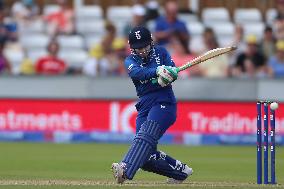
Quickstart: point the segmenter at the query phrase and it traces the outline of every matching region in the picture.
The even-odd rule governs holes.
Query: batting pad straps
[[[126,165],[126,169],[125,172],[127,179],[131,180],[134,176],[136,172],[148,159],[150,154],[156,147],[159,138],[160,138],[161,134],[161,130],[159,124],[156,122],[151,120],[147,120],[142,124],[140,129],[134,139],[130,148],[123,161]]]

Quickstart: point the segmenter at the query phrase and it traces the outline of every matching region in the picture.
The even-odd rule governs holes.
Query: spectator
[[[73,9],[69,7],[66,0],[57,0],[57,2],[60,6],[60,10],[57,12],[52,13],[46,16],[45,20],[47,21],[48,25],[48,30],[49,34],[54,35],[62,34],[69,35],[74,34],[75,32],[75,22],[74,24],[75,18]]]
[[[37,74],[50,75],[54,75],[63,74],[66,72],[66,68],[67,68],[66,64],[63,59],[58,58],[59,44],[54,40],[52,40],[48,45],[47,50],[49,54],[48,55],[41,58],[36,62],[36,72]]]
[[[11,70],[10,65],[5,55],[4,56],[5,41],[1,40],[0,43],[0,73],[10,73]]]
[[[33,75],[35,72],[35,68],[33,63],[31,59],[27,57],[25,57],[22,62],[20,66],[20,74],[23,75]]]
[[[103,49],[104,54],[108,53],[108,52],[112,51],[112,45],[113,41],[117,38],[117,33],[116,28],[111,22],[107,21],[105,25],[105,29],[106,33],[102,40],[101,44]]]
[[[202,53],[204,53],[209,50],[210,50],[210,47],[208,45],[208,41],[213,40],[217,39],[216,38],[216,36],[214,30],[210,27],[206,27],[202,35],[202,43],[204,44],[200,45],[204,47],[202,48],[204,48]]]
[[[212,78],[224,78],[228,76],[229,74],[229,59],[227,54],[223,54],[225,55],[215,57],[214,59],[208,60],[200,64],[199,65],[199,66],[201,73],[202,76]],[[211,28],[207,28],[206,31],[203,36],[203,40],[205,47],[205,51],[208,51],[219,47],[219,45],[217,41],[216,36],[214,32]]]
[[[83,68],[83,73],[85,74],[93,77],[98,76],[110,76],[117,75],[122,76],[126,74],[125,72],[124,65],[123,63],[126,56],[126,43],[124,39],[118,38],[113,41],[111,46],[108,51],[104,52],[103,49],[102,45],[97,45],[95,49],[96,51],[96,56],[92,57],[89,58]]]
[[[216,38],[215,34],[212,28],[208,27],[206,27],[203,32],[201,37],[197,37],[196,39],[191,41],[190,46],[193,53],[194,54],[199,55],[204,53],[209,49],[206,46],[206,41],[207,39]]]
[[[13,18],[18,22],[16,23],[21,23],[30,22],[39,16],[39,7],[35,4],[33,0],[18,0],[17,2],[16,0],[12,6],[12,12]]]
[[[159,9],[159,3],[155,0],[148,0],[146,4],[146,13],[145,18],[146,22],[153,20],[159,17],[159,12],[158,7]]]
[[[265,55],[266,59],[269,59],[269,57],[275,54],[275,39],[274,37],[272,28],[270,26],[266,26],[265,30],[264,31],[264,35],[263,39],[260,44],[260,48],[262,53]]]
[[[237,50],[237,54],[244,51],[246,48],[246,43],[244,37],[244,30],[242,25],[238,24],[236,24],[235,27],[234,37],[233,41],[232,46],[236,46],[238,47]]]
[[[94,77],[99,76],[104,76],[108,75],[108,64],[107,60],[104,56],[104,52],[103,48],[101,44],[97,44],[92,48],[91,55],[83,66],[82,72],[86,75]]]
[[[90,48],[89,53],[91,57],[98,58],[97,56],[104,56],[107,52],[112,51],[112,45],[113,41],[117,38],[116,27],[109,21],[108,20],[105,24],[104,28],[105,30],[105,34],[99,44],[95,44]],[[95,52],[98,50],[99,50],[99,52]]]
[[[246,44],[244,34],[244,30],[242,25],[236,23],[235,28],[234,37],[231,46],[235,46],[238,48],[230,53],[229,54],[229,63],[230,67],[234,66],[234,65],[239,54],[245,51],[247,45]]]
[[[107,61],[108,66],[107,67],[107,74],[110,75],[117,75],[115,76],[121,75],[125,75],[124,63],[124,59],[126,56],[126,44],[125,40],[120,38],[116,38],[113,42],[111,46],[111,51],[106,52],[105,57],[105,58]]]
[[[14,41],[7,41],[6,45],[5,43],[5,48],[4,52],[6,56],[6,57],[10,63],[11,67],[10,67],[12,75],[13,74],[18,74],[20,73],[19,64],[20,63],[22,62],[24,55],[24,49],[20,41],[16,40]]]
[[[275,30],[275,35],[277,40],[279,40],[284,39],[284,0],[276,0],[276,2],[277,14],[275,19],[273,23],[273,27]]]
[[[0,41],[16,41],[18,38],[17,25],[13,20],[9,19],[5,19],[5,15],[4,10],[0,10]]]
[[[133,14],[132,20],[129,24],[128,22],[127,24],[124,28],[124,37],[127,38],[128,38],[128,35],[130,31],[133,27],[140,26],[145,26],[145,17],[146,11],[143,5],[137,4],[132,7],[132,16]]]
[[[181,66],[187,62],[195,58],[195,57],[190,51],[187,41],[184,41],[181,36],[177,33],[176,35],[172,35],[169,45],[169,51],[170,51],[172,56],[171,56],[177,67]],[[200,71],[198,68],[198,66],[195,66],[191,68],[183,71],[179,73],[179,77],[182,78],[186,78],[200,75]]]
[[[4,52],[11,66],[10,65],[10,70],[12,74],[19,74],[19,64],[22,60],[23,56],[23,48],[22,43],[17,39],[19,39],[19,35],[18,31],[19,27],[18,23],[15,22],[13,18],[9,17],[5,17],[3,13],[0,19],[0,21],[2,25],[3,32],[1,36],[6,42],[5,44],[5,48]]]
[[[254,77],[263,77],[267,76],[268,72],[265,56],[259,51],[258,46],[257,37],[254,35],[248,35],[246,38],[247,47],[245,51],[239,54],[233,68],[232,69],[232,75],[236,77],[250,77],[248,76]],[[248,71],[250,71],[250,74],[248,75]],[[251,70],[253,70],[253,73],[251,73]]]
[[[113,75],[125,76],[127,75],[125,69],[124,65],[124,61],[128,54],[127,51],[126,41],[125,40],[121,38],[117,38],[112,44],[112,47],[115,59],[116,59],[116,65],[112,66],[116,69],[113,70]]]
[[[284,78],[284,40],[278,40],[276,44],[276,54],[269,59],[268,64],[269,67],[271,72],[271,75],[275,77],[276,78]]]
[[[189,32],[184,22],[178,19],[177,15],[178,13],[178,6],[176,1],[167,1],[165,5],[165,16],[160,16],[156,21],[155,31],[154,34],[157,44],[160,45],[166,46],[169,42],[170,36],[176,33],[179,33],[184,41],[189,41],[190,35],[189,37]]]
[[[90,57],[98,59],[102,58],[104,55],[104,51],[102,45],[99,43],[96,44],[95,43],[91,49],[90,48],[89,55]]]

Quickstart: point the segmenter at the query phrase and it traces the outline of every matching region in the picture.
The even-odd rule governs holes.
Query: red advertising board
[[[0,130],[9,131],[95,131],[100,131],[123,132],[123,133],[134,132],[136,112],[133,101],[112,101],[90,100],[56,100],[12,99],[0,99]],[[255,133],[256,127],[256,104],[252,102],[197,102],[178,102],[178,115],[176,123],[170,128],[169,132],[173,133],[178,132],[189,132],[199,134],[250,134]],[[280,103],[280,107],[276,112],[276,129],[278,133],[284,134],[284,109]]]

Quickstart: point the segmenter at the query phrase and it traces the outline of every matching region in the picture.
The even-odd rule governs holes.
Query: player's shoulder
[[[135,55],[131,54],[129,55],[125,58],[125,62],[136,62],[136,60]]]
[[[129,55],[125,58],[125,59],[124,63],[126,67],[129,67],[131,65],[135,65],[139,64],[139,61],[135,55],[131,54]]]

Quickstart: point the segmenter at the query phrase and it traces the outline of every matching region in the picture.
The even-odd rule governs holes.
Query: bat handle
[[[152,84],[154,84],[158,83],[158,78],[155,78],[151,80]],[[180,73],[178,72],[183,71],[178,67],[176,67],[177,73]]]

